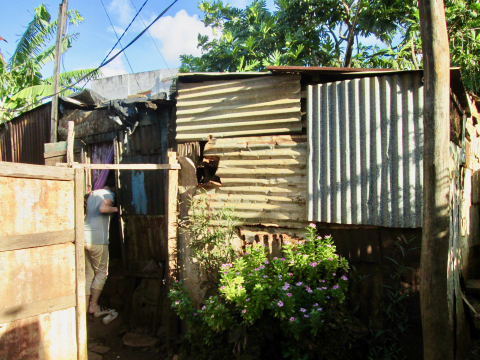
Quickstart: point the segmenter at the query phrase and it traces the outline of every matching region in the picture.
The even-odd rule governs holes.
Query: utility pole
[[[423,54],[424,72],[424,139],[423,162],[424,177],[423,198],[423,219],[420,278],[420,295],[423,336],[424,359],[433,360],[447,360],[454,359],[454,315],[453,293],[449,295],[448,276],[449,228],[450,224],[449,201],[449,162],[450,122],[449,118],[450,88],[450,61],[449,46],[444,5],[443,0],[419,0],[420,20]]]
[[[55,94],[52,99],[51,112],[51,133],[50,142],[57,142],[58,113],[58,101],[59,81],[60,60],[61,56],[61,45],[67,17],[67,10],[68,0],[62,0],[62,2],[59,6],[59,13],[57,21],[57,32],[55,49],[54,58],[54,72],[52,84],[53,86],[53,94]]]

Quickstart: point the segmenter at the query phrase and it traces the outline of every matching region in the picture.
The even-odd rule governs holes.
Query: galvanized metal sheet
[[[250,137],[227,139],[214,139],[207,143],[203,154],[206,158],[211,157],[219,159],[218,168],[216,174],[220,179],[222,186],[209,190],[210,208],[215,209],[226,207],[233,207],[235,215],[241,219],[237,225],[258,224],[294,228],[302,228],[306,219],[306,195],[307,187],[306,169],[307,151],[306,136],[302,135],[295,136],[285,135],[281,136]]]
[[[308,144],[308,220],[346,224],[361,224],[391,227],[413,228],[422,226],[423,142],[423,87],[421,74],[417,72],[387,76],[380,76],[307,86]]]
[[[182,141],[207,140],[212,137],[217,138],[259,134],[257,135],[299,133],[302,129],[300,107],[300,75],[295,75],[281,76],[263,76],[259,78],[184,84],[179,84],[177,103],[176,139]]]

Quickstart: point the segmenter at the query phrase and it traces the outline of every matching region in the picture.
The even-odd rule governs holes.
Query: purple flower
[[[234,273],[237,275],[238,275],[241,273],[239,272]]]
[[[320,287],[318,287],[317,290],[322,290],[322,288]]]
[[[273,287],[271,286],[270,284],[269,288]]]
[[[333,287],[334,290],[338,289],[338,285],[336,285],[334,286]]]
[[[277,260],[278,258],[279,257],[274,257],[274,260]]]
[[[315,307],[318,307],[318,303],[316,303],[312,305]]]
[[[306,309],[302,308],[301,307],[300,311],[305,313],[306,311]]]
[[[265,262],[265,264],[269,264],[268,260],[265,260],[264,264]]]
[[[300,252],[298,252],[297,255],[302,255],[302,253]]]
[[[314,291],[310,289],[306,290],[309,292],[307,293],[312,293]]]
[[[292,316],[289,320],[291,321],[289,322],[292,322],[296,319],[293,317]]]
[[[325,245],[330,248],[333,246],[329,244]]]
[[[283,286],[282,289],[285,290],[285,291],[289,289],[289,286]]]
[[[254,274],[250,273],[249,276],[252,276]]]
[[[285,261],[285,258],[282,258],[279,260],[284,261]]]
[[[247,243],[246,247],[250,247],[252,245],[248,244]]]
[[[308,257],[308,255],[304,254],[303,257]]]
[[[323,245],[319,245],[318,248],[321,248],[322,246]]]
[[[211,318],[214,318],[214,315],[212,315]]]
[[[266,275],[262,276],[265,278],[268,278],[268,276]]]
[[[280,301],[276,304],[280,307],[284,306],[283,305],[283,302],[281,301]]]
[[[321,311],[323,309],[321,308],[317,308],[317,311]]]
[[[316,228],[316,225],[314,223],[310,223],[309,226],[313,228]]]
[[[246,311],[248,310],[244,309],[243,308],[242,313],[246,313]]]
[[[222,274],[227,275],[229,273],[226,271]]]
[[[322,289],[327,290],[327,287],[323,287]]]
[[[178,280],[175,280],[175,283],[178,283]]]
[[[325,280],[321,279],[323,280],[320,280],[320,282],[325,283]]]
[[[206,309],[204,305],[202,308],[202,310],[205,310]]]
[[[293,295],[290,293],[285,294],[289,297],[291,297]]]
[[[333,276],[336,276],[336,273],[332,273]]]
[[[282,275],[278,275],[278,277],[281,281],[282,279]]]
[[[326,235],[325,238],[331,238],[333,236],[329,235]]]
[[[262,265],[261,264],[260,269],[264,269],[265,267],[266,266]]]
[[[290,264],[294,264],[295,263],[293,259],[291,262],[290,260]]]
[[[317,236],[317,240],[318,238],[319,240],[323,238],[321,236]]]
[[[328,299],[330,299],[330,296],[325,297]]]
[[[285,244],[290,244],[290,241],[286,241]]]
[[[346,281],[347,280],[349,279],[344,275],[341,277],[341,279]]]
[[[258,268],[253,269],[256,271],[257,271],[261,270]]]
[[[305,314],[304,317],[308,318],[309,316]]]
[[[181,302],[179,301],[175,301],[176,304],[179,304]]]
[[[247,252],[245,252],[245,255],[249,255],[249,253]]]
[[[210,303],[214,303],[214,301],[210,301]]]
[[[195,316],[197,316],[197,313],[192,314]]]
[[[223,286],[222,285],[221,290],[224,290],[225,288],[225,286]]]
[[[247,298],[246,300],[247,302],[250,301],[250,298]]]
[[[296,284],[297,286],[301,286],[302,284],[302,282],[297,282]]]
[[[291,273],[288,273],[289,276],[293,276],[293,273],[289,272]]]
[[[328,260],[334,260],[332,258],[328,258]]]
[[[240,289],[244,288],[240,285],[239,288]]]
[[[316,267],[317,266],[317,262],[314,262],[309,264],[311,267]]]

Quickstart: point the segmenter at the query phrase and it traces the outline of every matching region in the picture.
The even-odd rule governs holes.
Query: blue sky
[[[184,53],[201,54],[196,47],[198,33],[210,34],[201,21],[202,13],[197,7],[197,0],[179,0],[150,30],[151,34],[166,61],[162,59],[150,36],[146,33],[125,52],[134,72],[140,72],[158,69],[173,68],[180,66],[179,55]],[[62,69],[71,70],[98,66],[117,40],[100,0],[69,0],[67,8],[79,11],[85,22],[70,29],[70,33],[79,32],[80,36],[71,49],[64,54]],[[33,17],[33,9],[40,4],[41,0],[10,0],[2,2],[2,9],[0,13],[0,35],[9,42],[0,42],[0,49],[7,60],[14,51],[19,37]],[[139,10],[145,0],[103,0],[103,1],[119,37],[136,13],[134,6]],[[173,0],[149,0],[139,15],[147,25],[170,4]],[[103,69],[104,75],[109,76],[132,72],[123,54]],[[122,40],[124,46],[146,27],[138,16]],[[61,0],[44,0],[53,19],[58,16],[58,6]],[[53,64],[49,63],[42,72],[45,78],[53,74]],[[233,6],[244,7],[248,4],[247,0],[235,0],[230,2]],[[268,0],[267,4],[273,10],[273,0]]]
[[[196,47],[198,33],[212,35],[201,21],[202,13],[197,7],[197,0],[180,0],[149,30],[166,62],[162,58],[147,32],[134,44],[125,51],[134,73],[167,68],[177,68],[180,64],[179,55],[184,54],[200,55],[200,50]],[[64,54],[61,70],[72,70],[86,68],[93,68],[99,65],[117,40],[100,0],[69,0],[68,7],[79,11],[85,22],[70,29],[68,33],[79,32],[80,36],[71,49]],[[0,14],[0,35],[9,42],[0,42],[0,49],[7,60],[14,51],[19,37],[33,17],[33,9],[40,4],[40,0],[11,0],[3,2]],[[119,37],[136,13],[135,7],[139,10],[145,0],[102,0]],[[142,19],[147,25],[170,4],[172,0],[149,0],[135,21],[121,41],[124,46],[145,28]],[[123,54],[103,69],[104,75],[109,76],[132,72]],[[58,17],[58,6],[61,0],[44,0],[53,18]],[[243,9],[251,0],[231,0],[231,5]],[[53,74],[53,63],[49,63],[42,72],[45,78]],[[267,0],[267,8],[274,10],[273,0]],[[375,39],[364,39],[363,44],[375,42]]]

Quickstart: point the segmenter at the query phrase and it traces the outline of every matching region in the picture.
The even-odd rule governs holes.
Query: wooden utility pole
[[[53,86],[53,94],[55,94],[52,99],[51,116],[51,135],[50,142],[52,143],[57,142],[57,135],[58,113],[58,96],[57,94],[59,90],[59,71],[60,67],[61,47],[62,39],[65,27],[67,16],[67,8],[68,0],[63,0],[59,7],[59,13],[57,21],[57,32],[55,49],[54,60],[54,72],[52,84]]]
[[[449,205],[449,160],[450,124],[449,120],[450,86],[450,56],[444,4],[442,0],[419,0],[420,20],[423,49],[424,75],[424,139],[423,162],[424,177],[423,200],[423,220],[420,281],[421,289],[420,295],[423,336],[424,359],[433,360],[447,360],[454,359],[454,324],[453,317],[454,311],[453,294],[449,294],[448,279],[449,226],[450,222]]]

